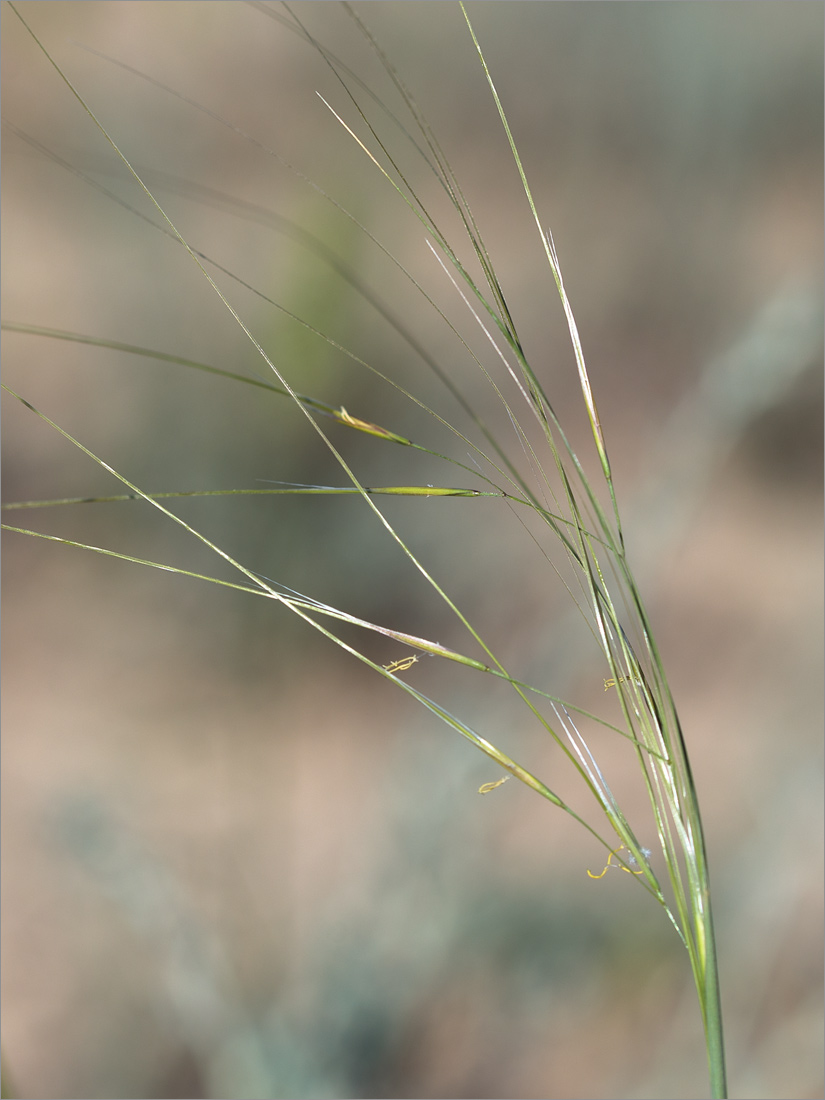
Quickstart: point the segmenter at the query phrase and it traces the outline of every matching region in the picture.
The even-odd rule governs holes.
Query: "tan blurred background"
[[[16,1097],[700,1097],[708,1090],[699,1016],[685,954],[658,907],[622,873],[591,881],[602,851],[559,812],[513,782],[480,799],[476,788],[499,775],[472,746],[273,603],[59,545],[6,534],[3,579],[3,1053]],[[688,739],[706,822],[715,897],[732,1098],[822,1097],[822,418],[823,8],[819,3],[490,3],[468,5],[546,223],[552,227],[591,371],[636,564]],[[286,162],[347,209],[410,269],[478,349],[483,343],[425,245],[426,232],[316,97],[317,89],[367,141],[366,129],[327,65],[287,26],[242,3],[23,2],[17,5],[193,245],[470,430],[418,356],[317,252],[323,246],[374,290],[504,435],[508,426],[455,338],[379,250]],[[265,369],[184,250],[93,187],[89,178],[157,220],[157,216],[7,5],[2,8],[3,318],[144,346],[263,378]],[[266,392],[114,351],[4,332],[3,380],[145,491],[261,487],[260,479],[343,484],[342,476],[298,412]],[[587,441],[565,323],[460,8],[449,3],[374,3],[358,7],[430,120],[476,214],[534,366],[578,447]],[[391,501],[385,511],[514,672],[607,717],[616,703],[549,567],[500,501]],[[253,569],[361,616],[465,648],[469,643],[358,500],[219,499],[177,502],[173,509]],[[464,448],[391,388],[222,274],[219,284],[296,388],[470,463]],[[232,573],[149,507],[135,502],[5,514],[8,522],[202,572]],[[5,501],[117,493],[118,483],[8,396],[3,406]],[[553,749],[501,687],[425,660],[404,674],[554,786],[581,800]],[[331,427],[365,483],[469,483],[469,475]],[[296,3],[294,12],[395,110],[399,101],[345,12],[333,3]],[[434,179],[368,98],[364,104],[452,241],[460,232]],[[614,783],[646,829],[634,779],[604,733],[593,735]],[[102,52],[177,90],[204,111],[81,47]],[[404,653],[348,632],[380,664]]]

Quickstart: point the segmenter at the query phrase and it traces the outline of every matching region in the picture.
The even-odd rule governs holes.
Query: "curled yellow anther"
[[[610,852],[604,868],[600,874],[594,874],[588,868],[587,875],[592,879],[601,879],[607,872],[610,867],[613,866],[628,873],[639,875],[643,873],[643,869],[639,868],[635,870],[630,867],[626,867],[619,864],[612,864],[613,857],[626,848],[626,845],[622,844]],[[649,849],[641,849],[642,853],[646,856],[650,855]],[[635,858],[631,854],[628,860],[632,863],[636,862]]]
[[[479,787],[478,793],[482,794],[486,794],[505,783],[511,776],[507,775],[496,781],[486,783]]]
[[[627,677],[621,676],[618,678],[618,682],[615,678],[604,679],[604,690],[606,691],[620,683],[626,682]]]
[[[389,663],[382,666],[386,671],[392,674],[408,670],[411,666],[419,660],[419,655],[415,654]]]
[[[604,690],[606,691],[620,683],[628,682],[630,678],[625,676],[619,676],[618,680],[614,678],[604,679]],[[642,687],[640,679],[635,679],[634,681],[638,687]]]

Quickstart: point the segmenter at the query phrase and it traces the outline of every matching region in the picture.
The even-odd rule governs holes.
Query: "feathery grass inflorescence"
[[[458,294],[492,352],[492,366],[478,358],[430,294],[387,253],[457,337],[503,405],[514,437],[505,443],[484,422],[446,370],[430,359],[429,365],[474,424],[475,438],[320,331],[318,335],[390,384],[452,434],[470,456],[471,465],[350,412],[346,407],[303,395],[277,366],[209,271],[237,277],[188,244],[139,173],[15,8],[10,5],[149,201],[154,215],[133,212],[179,243],[270,370],[275,381],[265,382],[149,349],[58,330],[5,322],[7,330],[126,351],[266,388],[293,401],[335,459],[347,484],[335,486],[282,484],[260,489],[202,491],[200,495],[356,495],[460,624],[481,659],[431,639],[365,619],[265,577],[230,554],[172,511],[171,500],[197,494],[145,492],[7,386],[3,388],[125,487],[118,495],[6,503],[6,510],[108,501],[143,500],[208,548],[241,577],[231,581],[12,525],[3,528],[226,586],[279,603],[337,645],[401,689],[515,777],[581,824],[605,848],[605,869],[586,873],[600,880],[611,866],[623,868],[660,904],[688,952],[704,1022],[713,1097],[726,1096],[720,1001],[705,841],[687,749],[651,625],[627,555],[606,441],[553,235],[540,218],[506,115],[466,10],[460,5],[509,145],[568,328],[598,472],[593,478],[571,443],[542,380],[532,368],[482,234],[448,160],[415,100],[356,11],[343,5],[384,68],[410,114],[412,134],[388,112],[390,125],[400,127],[439,183],[462,227],[481,277],[476,279],[363,109],[359,95],[373,94],[312,36],[286,4],[289,26],[319,52],[341,84],[345,106],[325,106],[422,225],[449,294]],[[617,727],[514,675],[381,508],[381,497],[458,497],[506,504],[518,523],[520,511],[532,517],[566,556],[570,576],[561,578],[590,627],[605,662],[605,688],[616,692],[623,721]],[[506,681],[557,746],[588,792],[596,813],[588,818],[543,781],[404,676],[424,654]],[[324,419],[375,441],[439,460],[451,472],[444,484],[366,485],[323,425]],[[667,876],[661,884],[650,854],[612,789],[583,720],[597,723],[624,736],[645,785]],[[382,636],[404,646],[403,657],[382,663],[336,632],[336,623]],[[454,486],[451,480],[469,475],[482,488]],[[503,779],[483,784],[480,793],[490,793]],[[270,17],[273,9],[253,4]]]

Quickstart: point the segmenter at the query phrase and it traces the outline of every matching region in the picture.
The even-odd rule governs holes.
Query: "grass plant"
[[[38,47],[39,65],[51,64],[110,152],[139,188],[131,213],[178,244],[191,261],[192,276],[204,281],[266,366],[260,378],[141,345],[5,319],[6,331],[122,352],[264,390],[294,407],[337,465],[339,483],[273,483],[250,487],[155,492],[130,478],[9,385],[5,393],[116,481],[116,492],[69,498],[7,501],[5,531],[73,547],[269,600],[373,671],[477,748],[504,774],[479,788],[487,795],[512,776],[586,830],[604,856],[586,872],[598,881],[621,868],[659,909],[688,954],[704,1028],[712,1097],[727,1096],[724,1049],[708,855],[688,751],[657,640],[626,545],[619,497],[609,455],[610,417],[599,412],[560,257],[545,216],[538,208],[492,73],[465,6],[460,9],[517,172],[548,280],[560,306],[546,323],[566,326],[589,438],[568,429],[549,380],[534,366],[492,252],[435,132],[355,7],[344,7],[393,85],[407,116],[398,119],[332,52],[315,39],[294,9],[255,4],[263,16],[279,18],[320,55],[337,78],[340,98],[328,103],[330,128],[343,128],[366,170],[395,192],[430,247],[435,275],[428,286],[390,254],[412,295],[425,301],[437,322],[447,326],[475,377],[428,356],[426,365],[443,389],[442,406],[419,396],[418,382],[366,361],[306,317],[290,319],[371,374],[377,387],[416,407],[421,438],[360,407],[358,394],[344,400],[305,395],[301,362],[285,365],[235,303],[248,284],[191,244],[156,187],[149,182],[97,110],[55,61],[18,6],[9,4]],[[535,543],[601,657],[606,700],[617,702],[619,719],[610,721],[562,696],[551,676],[527,681],[451,592],[460,585],[439,575],[418,548],[416,511],[406,521],[397,503],[456,498],[488,511],[490,523],[508,523]],[[284,578],[270,578],[179,513],[183,497],[357,498],[362,524],[375,524],[455,621],[450,644],[291,587]],[[34,529],[10,519],[26,511],[127,501],[146,505],[213,555],[220,565],[209,573]],[[498,739],[417,686],[413,673],[423,658],[470,670],[480,682],[504,682],[554,746],[555,773],[564,767],[576,781],[548,779],[496,743]],[[649,816],[626,808],[600,750],[606,736],[623,746],[647,795]],[[363,443],[375,448],[373,467],[399,468],[395,452],[403,452],[407,475],[386,485],[366,480]],[[381,301],[352,270],[342,272],[352,288],[389,317]],[[501,406],[501,427],[479,412],[491,392]],[[338,207],[353,229],[385,248],[357,218]],[[416,335],[390,317],[401,337],[421,350]],[[118,195],[85,176],[88,184],[123,206]],[[427,183],[420,184],[406,163],[411,156]],[[427,196],[433,180],[441,194],[438,203]],[[303,242],[334,264],[315,241]],[[465,311],[465,324],[457,319],[456,302]],[[440,211],[447,203],[450,229]]]

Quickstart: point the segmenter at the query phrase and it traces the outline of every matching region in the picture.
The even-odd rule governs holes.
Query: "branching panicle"
[[[427,363],[473,423],[465,433],[415,395],[413,384],[402,386],[301,318],[289,315],[409,400],[462,451],[460,460],[391,426],[354,414],[355,403],[327,402],[302,394],[209,272],[222,269],[186,240],[147,183],[14,6],[10,6],[152,207],[152,218],[132,210],[179,244],[274,380],[262,381],[141,347],[45,328],[6,322],[9,331],[128,352],[258,387],[295,405],[337,465],[344,485],[277,483],[275,489],[201,490],[202,494],[348,496],[360,504],[449,614],[466,643],[450,645],[353,614],[269,579],[224,550],[162,502],[196,493],[153,493],[138,487],[14,391],[7,391],[129,491],[117,495],[7,503],[5,508],[134,501],[150,506],[216,556],[239,579],[233,582],[18,527],[3,528],[230,587],[277,603],[405,693],[472,744],[508,774],[478,788],[487,794],[513,776],[579,823],[607,852],[603,871],[585,873],[600,881],[611,867],[623,869],[661,905],[687,949],[703,1015],[714,1097],[726,1095],[720,1004],[707,861],[698,801],[683,735],[642,598],[628,560],[605,437],[553,236],[539,215],[506,115],[463,2],[461,8],[505,133],[555,286],[574,355],[580,391],[590,426],[588,461],[599,471],[599,480],[588,478],[540,378],[533,369],[480,230],[448,159],[417,103],[358,13],[344,6],[402,98],[415,139],[392,114],[388,114],[441,185],[465,239],[452,241],[360,104],[370,90],[308,31],[290,8],[291,27],[326,61],[349,105],[338,110],[317,93],[362,154],[420,223],[452,297],[457,294],[493,352],[489,366],[460,338],[486,389],[492,388],[511,431],[504,441],[473,412],[473,404],[444,366]],[[385,498],[464,498],[483,508],[506,508],[535,519],[539,534],[530,533],[549,562],[550,548],[561,547],[566,577],[558,570],[604,660],[605,703],[617,699],[622,718],[617,726],[515,675],[439,578],[412,549],[412,541],[390,519]],[[504,681],[553,742],[555,752],[581,782],[592,820],[502,749],[414,685],[424,655]],[[346,443],[357,435],[371,446],[401,446],[412,463],[422,455],[442,463],[449,474],[435,486],[414,471],[402,484],[369,485],[345,452]],[[649,799],[652,823],[633,826],[610,782],[592,731],[597,727],[621,733],[625,750],[633,754]],[[381,298],[322,249],[316,249],[386,320],[392,317]],[[354,627],[396,650],[377,660],[335,631]],[[660,885],[650,848],[640,842],[655,830],[665,871]],[[433,297],[408,276],[440,322],[459,335]],[[456,470],[473,477],[474,485],[452,485]],[[482,273],[478,283],[468,271],[475,260]],[[242,134],[241,129],[208,111],[212,118]]]

